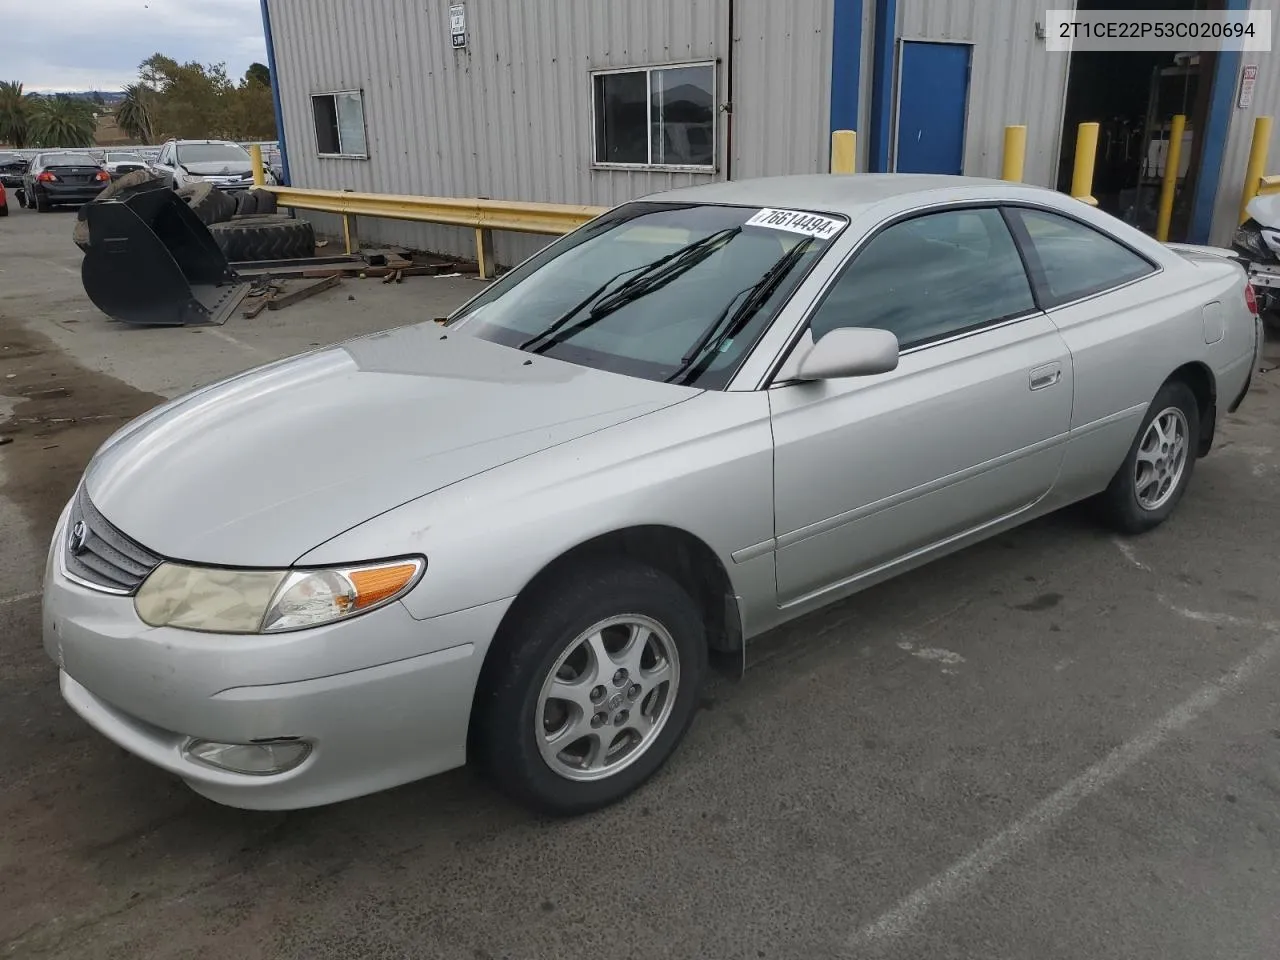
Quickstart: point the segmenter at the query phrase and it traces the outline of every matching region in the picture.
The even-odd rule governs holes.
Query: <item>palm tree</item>
[[[29,98],[24,97],[22,82],[0,82],[0,143],[7,143],[19,148],[25,147],[29,140]]]
[[[132,138],[143,144],[152,144],[155,140],[154,123],[152,109],[154,91],[143,84],[131,84],[124,88],[124,98],[117,108],[116,121],[119,127]]]
[[[31,139],[43,147],[86,147],[92,145],[97,125],[92,103],[79,98],[54,96],[39,98],[32,106],[30,122]]]

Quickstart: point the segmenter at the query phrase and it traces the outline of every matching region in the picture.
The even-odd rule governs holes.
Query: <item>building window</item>
[[[311,96],[319,156],[368,158],[362,95],[361,91],[341,91]]]
[[[713,170],[715,163],[715,69],[712,63],[604,72],[593,75],[594,163],[601,166],[642,167]]]

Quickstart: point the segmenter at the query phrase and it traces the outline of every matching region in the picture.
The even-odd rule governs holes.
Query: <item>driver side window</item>
[[[875,327],[895,333],[903,350],[1036,310],[1028,278],[1012,237],[999,211],[987,208],[942,211],[895,223],[874,236],[856,255],[813,314],[810,324],[815,341],[837,327]]]

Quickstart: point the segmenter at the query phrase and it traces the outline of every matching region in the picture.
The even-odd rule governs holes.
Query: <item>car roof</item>
[[[963,199],[968,196],[1011,199],[1029,194],[1052,194],[1048,189],[992,179],[948,175],[891,173],[839,175],[823,174],[779,176],[715,182],[652,194],[642,199],[653,201],[695,202],[804,209],[855,216],[871,206],[883,201],[912,196]]]

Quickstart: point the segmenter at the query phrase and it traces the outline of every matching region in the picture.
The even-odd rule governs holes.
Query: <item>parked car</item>
[[[247,150],[236,142],[208,140],[169,140],[162,147],[153,168],[169,177],[170,183],[176,190],[202,181],[229,193],[250,189],[253,185],[251,159]],[[267,183],[274,183],[274,178],[268,174]]]
[[[11,187],[18,187],[22,186],[23,175],[28,167],[28,160],[22,155],[14,152],[0,151],[0,186]]]
[[[69,706],[107,737],[221,803],[262,810],[305,807],[365,794],[474,761],[517,799],[555,814],[583,813],[628,795],[667,761],[693,720],[711,652],[740,660],[758,634],[885,579],[1076,501],[1090,499],[1118,531],[1140,534],[1170,517],[1226,413],[1239,408],[1261,356],[1261,327],[1242,267],[1209,251],[1171,249],[1072,197],[1021,184],[935,176],[790,177],[705,184],[624,204],[557,241],[477,295],[443,323],[415,323],[274,363],[173,400],[124,427],[99,449],[54,530],[44,587],[44,641]]]
[[[150,165],[141,155],[132,152],[106,151],[103,164],[113,180],[133,171],[150,169]]]
[[[58,205],[83,204],[97,196],[111,180],[108,172],[89,153],[74,151],[52,151],[35,155],[24,177],[24,206],[45,212]]]
[[[8,216],[9,211],[6,191],[3,183],[0,183],[0,217]]]

